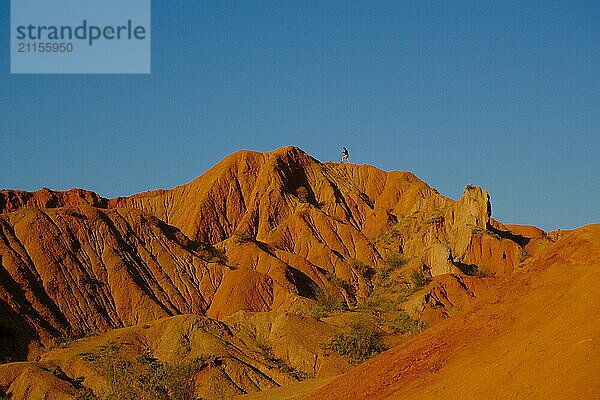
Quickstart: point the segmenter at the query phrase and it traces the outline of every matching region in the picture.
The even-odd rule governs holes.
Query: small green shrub
[[[414,270],[411,274],[411,282],[414,288],[421,288],[425,286],[429,281],[429,280],[421,270]]]
[[[416,284],[413,282],[403,282],[403,288],[398,294],[396,302],[401,303],[405,301],[412,295],[421,289],[423,287]],[[419,278],[414,278],[418,281],[422,280],[419,276]],[[426,277],[424,282],[428,283],[429,281]]]
[[[502,240],[502,237],[495,233],[485,228],[474,226],[473,226],[471,230],[472,234],[477,235],[487,235],[492,237],[496,239],[497,240]]]
[[[262,357],[266,359],[268,359],[272,357],[272,351],[271,347],[267,344],[263,342],[257,342],[257,347],[261,352]]]
[[[373,276],[375,272],[373,268],[362,261],[354,258],[349,260],[349,264],[354,271],[358,274],[362,276],[367,279],[369,279]]]
[[[386,265],[378,267],[376,271],[376,276],[379,280],[383,282],[387,281],[392,273],[395,269],[395,268],[386,264]]]
[[[142,354],[137,357],[137,361],[141,364],[150,365],[157,362],[158,360],[151,355],[153,354],[149,351]]]
[[[99,400],[99,397],[89,388],[85,387],[81,387],[77,389],[76,396],[76,400]],[[2,400],[2,397],[0,397],[0,400]]]
[[[331,314],[322,308],[317,306],[318,307],[316,307],[310,311],[310,317],[320,320],[322,318],[328,317]]]
[[[145,398],[171,400],[196,400],[194,380],[195,375],[210,363],[217,359],[213,356],[206,356],[204,355],[190,361],[174,365],[163,364],[156,362],[150,365],[145,375],[142,375],[136,378],[142,384],[139,391]]]
[[[303,372],[299,371],[293,367],[288,364],[285,360],[275,357],[270,346],[262,342],[257,343],[257,347],[261,350],[261,354],[263,358],[275,364],[279,370],[293,377],[298,380],[303,380],[309,376]]]
[[[401,233],[399,230],[399,224],[397,223],[392,225],[389,229],[378,234],[372,237],[373,243],[386,245],[390,245],[401,238]]]
[[[375,275],[379,281],[379,285],[383,288],[388,288],[399,282],[396,280],[392,280],[391,277],[394,272],[398,269],[404,266],[408,263],[408,259],[402,254],[398,252],[386,252],[384,258],[385,264],[378,267],[375,272]]]
[[[70,329],[64,329],[66,330],[62,330],[58,336],[54,338],[54,343],[53,347],[58,348],[65,348],[67,347],[74,342],[77,338],[72,332]]]
[[[395,269],[400,268],[404,266],[408,263],[408,258],[406,258],[403,254],[399,252],[390,251],[385,253],[384,258],[384,262],[389,266]]]
[[[444,217],[442,216],[435,216],[437,217],[433,217],[426,221],[425,224],[433,224],[440,223],[444,221]]]
[[[402,303],[406,301],[410,295],[414,293],[416,291],[411,289],[413,288],[413,287],[403,290],[397,297],[397,301],[398,303]]]
[[[99,346],[100,353],[86,359],[97,373],[105,378],[110,387],[105,400],[195,400],[195,387],[193,379],[197,373],[210,364],[216,363],[216,357],[211,355],[203,355],[192,360],[173,365],[161,363],[148,352],[142,354],[137,357],[138,364],[133,363],[128,360],[119,352],[120,346],[113,343]],[[77,395],[79,400],[97,400],[93,393],[81,387]],[[87,355],[92,353],[83,353]]]
[[[393,301],[389,299],[385,298],[381,296],[373,296],[375,297],[370,297],[366,299],[362,305],[363,309],[371,310],[377,312],[383,312],[393,310],[395,305]]]
[[[383,298],[378,296],[379,297],[370,297],[365,300],[363,304],[363,307],[369,309],[379,309],[384,302]]]
[[[347,309],[345,302],[334,294],[333,292],[327,291],[319,290],[316,297],[317,305],[311,312],[310,316],[314,318],[318,319],[329,316],[332,312],[341,311]]]
[[[339,288],[344,289],[349,289],[350,285],[344,280],[340,278],[334,274],[330,272],[326,273],[326,277],[331,283]]]
[[[83,352],[85,353],[79,353],[78,355],[82,357],[83,360],[87,362],[92,362],[98,359],[100,356],[96,354],[87,352]]]
[[[349,358],[352,363],[357,364],[363,362],[384,351],[383,336],[379,333],[371,330],[361,325],[352,325],[349,331],[335,335],[330,341],[327,347]]]
[[[400,333],[406,336],[411,336],[416,334],[422,331],[428,327],[426,323],[421,321],[415,320],[408,315],[405,310],[401,310],[396,313],[396,317],[392,322],[388,324],[388,327],[398,333]]]

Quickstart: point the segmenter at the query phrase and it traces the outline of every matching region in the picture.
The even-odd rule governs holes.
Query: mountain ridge
[[[219,388],[234,396],[310,376],[326,377],[349,370],[350,364],[322,347],[314,337],[290,350],[283,341],[282,331],[271,331],[274,321],[284,321],[302,332],[313,332],[316,321],[328,338],[354,326],[357,318],[385,337],[392,347],[406,338],[390,328],[398,314],[418,326],[439,325],[492,294],[497,280],[509,281],[526,269],[545,268],[568,252],[569,231],[546,232],[532,226],[506,225],[493,219],[490,197],[483,189],[468,184],[459,200],[447,198],[409,172],[383,171],[372,166],[321,162],[296,147],[290,146],[264,153],[245,150],[233,153],[192,181],[171,189],[162,189],[109,199],[82,189],[63,191],[0,191],[0,263],[3,277],[0,281],[0,357],[9,365],[0,371],[0,389],[12,388],[19,393],[27,391],[27,383],[15,384],[23,373],[39,375],[53,392],[53,378],[44,378],[46,365],[55,365],[73,379],[83,373],[84,383],[98,394],[111,390],[100,373],[82,366],[81,357],[66,349],[71,365],[49,350],[58,342],[98,334],[91,346],[104,346],[117,329],[144,336],[144,346],[163,355],[162,345],[140,332],[159,321],[178,321],[177,315],[199,315],[244,339],[248,351],[257,352],[250,364],[218,346],[221,361],[201,365],[224,379]],[[203,339],[179,350],[196,355],[205,345]],[[137,361],[124,348],[113,355],[135,365]],[[238,377],[258,368],[268,368],[249,381]],[[72,384],[60,392],[69,399],[78,389]],[[23,371],[10,362],[28,360]],[[553,248],[544,265],[536,267]],[[186,335],[172,334],[184,343]],[[229,362],[233,369],[221,368]]]

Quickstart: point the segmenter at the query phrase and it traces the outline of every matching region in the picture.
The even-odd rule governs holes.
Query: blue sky
[[[269,150],[293,143],[323,161],[336,159],[342,144],[349,148],[354,162],[371,164],[383,169],[411,171],[447,196],[457,198],[466,184],[480,185],[491,193],[494,217],[504,222],[533,224],[549,230],[599,222],[600,198],[600,3],[593,1],[318,1],[202,1],[188,2],[152,1],[152,75],[10,75],[9,51],[3,51],[0,63],[0,188],[33,190],[46,186],[54,189],[87,188],[108,197],[176,186],[193,179],[229,153],[240,149]],[[7,0],[0,3],[0,43],[9,44],[9,6]]]

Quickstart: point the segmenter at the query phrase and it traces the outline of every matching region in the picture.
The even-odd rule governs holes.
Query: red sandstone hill
[[[484,317],[466,321],[463,312],[490,297],[502,299],[512,285],[527,296],[526,278],[533,282],[543,275],[537,267],[569,256],[570,248],[584,239],[563,233],[548,234],[537,228],[503,224],[492,219],[489,195],[479,187],[468,186],[459,200],[448,199],[408,172],[385,172],[370,166],[319,162],[294,146],[265,153],[242,151],[232,154],[193,181],[173,189],[147,192],[123,198],[107,199],[85,190],[27,192],[0,190],[0,356],[5,362],[31,360],[0,367],[0,389],[25,398],[72,398],[91,388],[102,396],[110,394],[110,382],[86,358],[106,359],[106,349],[112,349],[110,356],[143,370],[145,364],[138,359],[146,352],[161,363],[204,361],[195,379],[198,397],[218,398],[280,386],[307,376],[328,376],[348,370],[348,361],[326,349],[325,341],[359,317],[385,334],[390,346],[404,339],[386,327],[387,315],[401,309],[413,318],[436,326],[380,356],[401,358],[424,349],[409,344],[461,320],[475,330],[486,324]],[[60,351],[48,352],[53,342],[94,335]],[[323,313],[333,303],[350,310],[338,311]],[[347,394],[332,383],[331,396]],[[508,314],[519,302],[506,300]],[[450,352],[460,352],[461,346],[449,343]],[[401,375],[385,382],[404,381]],[[44,385],[31,386],[33,377]],[[386,309],[373,308],[375,304],[387,304]],[[417,281],[410,279],[412,271],[417,271]]]
[[[600,393],[600,323],[596,316],[600,311],[600,223],[580,228],[566,235],[530,261],[523,272],[498,280],[490,291],[469,309],[360,366],[312,394],[310,399],[430,399],[442,396],[449,399],[504,399],[515,398],[538,399],[597,399]]]

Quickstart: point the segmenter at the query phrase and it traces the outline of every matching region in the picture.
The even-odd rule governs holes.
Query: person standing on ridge
[[[341,161],[342,163],[346,161],[349,163],[350,162],[348,149],[346,147],[342,147],[342,152]]]

